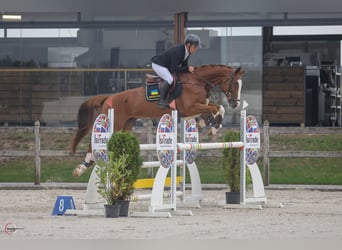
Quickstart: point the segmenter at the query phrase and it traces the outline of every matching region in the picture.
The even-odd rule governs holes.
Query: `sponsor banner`
[[[173,143],[177,143],[178,142],[173,142],[173,129],[172,117],[168,114],[164,114],[160,120],[157,129],[156,141],[157,147],[157,155],[160,162],[163,167],[167,168],[171,167],[174,161],[174,147]]]
[[[199,141],[199,139],[198,128],[197,128],[195,119],[185,120],[184,133],[184,142],[187,143],[198,143]],[[190,150],[185,150],[185,159],[186,163],[190,164],[194,162],[197,156],[197,153],[195,148],[194,148]]]
[[[91,141],[92,150],[94,157],[96,161],[102,160],[107,163],[109,159],[108,160],[107,148],[107,144],[110,139],[112,134],[111,127],[111,122],[108,116],[104,114],[100,114],[96,119],[93,126]]]
[[[246,125],[245,132],[246,130],[245,139],[246,159],[247,164],[251,165],[255,163],[257,161],[260,147],[260,127],[259,129],[258,123],[255,117],[249,114],[246,118]]]
[[[252,132],[254,133],[246,133],[245,143],[245,147],[248,148],[255,148],[259,149],[260,147],[260,133],[256,132]]]

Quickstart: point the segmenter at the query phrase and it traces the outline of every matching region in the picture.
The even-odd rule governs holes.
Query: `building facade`
[[[186,33],[197,33],[202,39],[202,48],[191,59],[191,64],[195,66],[206,64],[223,64],[231,66],[242,66],[246,72],[243,81],[242,98],[249,103],[249,113],[255,115],[261,124],[263,119],[263,68],[265,64],[265,54],[271,52],[268,45],[272,43],[267,28],[277,25],[307,25],[319,24],[334,25],[341,24],[342,12],[336,13],[332,7],[322,6],[319,12],[309,11],[303,7],[295,8],[290,4],[283,6],[271,6],[266,0],[257,4],[251,1],[223,1],[214,0],[209,3],[205,1],[133,1],[100,1],[95,5],[93,1],[30,1],[4,1],[2,8],[3,17],[0,21],[0,125],[32,125],[36,119],[49,126],[76,125],[76,116],[79,105],[90,96],[102,94],[111,94],[143,85],[145,73],[151,73],[151,57],[180,42]],[[239,114],[227,108],[228,115],[224,124],[239,124]],[[212,100],[226,103],[219,93],[213,93]],[[5,14],[20,16],[21,20],[5,19]]]

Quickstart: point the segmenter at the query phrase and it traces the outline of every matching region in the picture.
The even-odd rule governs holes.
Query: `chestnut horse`
[[[223,65],[205,65],[195,68],[194,73],[185,73],[178,75],[182,85],[182,92],[175,100],[177,109],[180,116],[185,117],[194,116],[204,114],[213,114],[214,116],[223,115],[224,111],[223,107],[216,104],[208,104],[209,91],[213,88],[219,88],[226,96],[230,107],[234,109],[238,108],[240,104],[240,97],[242,85],[242,76],[244,72],[241,68],[234,68]],[[101,113],[107,114],[109,108],[114,108],[115,112],[114,127],[114,131],[124,130],[125,131],[130,131],[136,119],[141,118],[159,118],[166,113],[171,113],[171,109],[161,109],[157,106],[157,102],[151,102],[146,100],[144,87],[139,87],[108,96],[96,96],[84,102],[80,107],[78,113],[78,130],[72,141],[72,151],[75,152],[77,145],[83,137],[89,133],[97,116]],[[84,162],[76,167],[73,174],[79,177],[92,164],[92,156],[90,147]]]

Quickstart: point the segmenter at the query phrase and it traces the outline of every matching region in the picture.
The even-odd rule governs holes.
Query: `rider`
[[[167,50],[161,54],[153,57],[152,60],[152,67],[156,74],[161,77],[164,81],[161,82],[159,87],[160,89],[160,100],[158,104],[159,108],[169,108],[167,100],[166,101],[169,88],[173,81],[173,77],[172,74],[175,73],[194,72],[194,66],[189,66],[188,62],[189,56],[193,53],[195,53],[200,45],[200,38],[195,34],[188,34],[185,38],[184,43],[171,48]]]

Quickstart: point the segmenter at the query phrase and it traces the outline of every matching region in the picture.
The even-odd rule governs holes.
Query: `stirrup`
[[[159,102],[158,105],[159,108],[164,109],[165,108],[170,109],[170,107],[168,103],[166,102]]]

